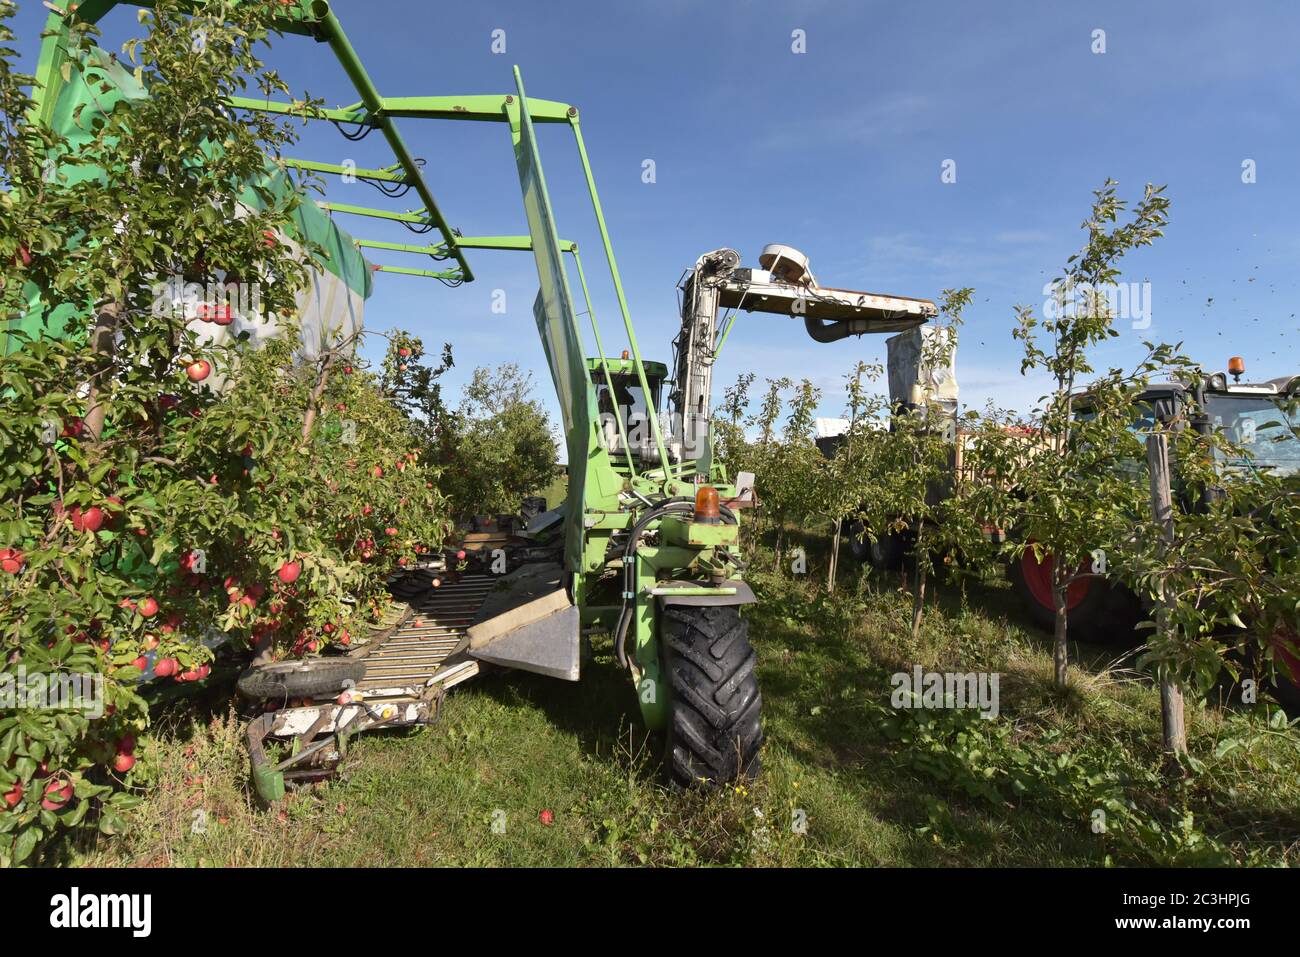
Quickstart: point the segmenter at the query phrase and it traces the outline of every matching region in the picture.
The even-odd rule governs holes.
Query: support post
[[[843,519],[838,517],[835,522],[835,527],[832,539],[828,576],[827,589],[828,593],[834,592],[837,571],[838,559],[841,543]]]
[[[1174,518],[1170,482],[1170,472],[1167,435],[1161,431],[1150,433],[1146,440],[1146,447],[1153,518],[1159,526],[1166,550],[1174,543]],[[1176,759],[1186,753],[1186,735],[1182,689],[1169,678],[1162,666],[1159,675],[1160,684],[1163,748],[1171,759]],[[1158,583],[1156,625],[1158,635],[1165,635],[1169,627],[1168,601],[1162,580]]]

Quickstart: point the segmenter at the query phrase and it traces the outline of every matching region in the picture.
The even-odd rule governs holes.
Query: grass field
[[[1084,648],[1068,694],[1051,691],[1050,637],[1025,625],[1004,588],[975,588],[964,605],[949,588],[929,610],[920,642],[910,640],[908,600],[896,581],[862,575],[849,561],[834,598],[823,594],[813,536],[810,575],[793,578],[756,570],[752,576],[764,600],[750,611],[751,634],[758,651],[767,738],[762,777],[750,784],[707,795],[670,793],[658,783],[658,741],[640,732],[631,688],[599,637],[578,685],[517,673],[486,674],[452,692],[438,726],[415,733],[374,734],[356,741],[338,779],[290,795],[282,808],[260,809],[249,792],[240,720],[228,710],[168,725],[142,746],[157,769],[156,785],[124,835],[68,851],[69,862],[103,865],[845,865],[962,866],[1205,863],[1295,863],[1300,822],[1300,735],[1261,707],[1223,712],[1189,704],[1190,771],[1166,778],[1159,749],[1158,697],[1150,685],[1104,649]],[[889,706],[890,675],[916,663],[935,670],[987,670],[1000,674],[1001,714],[989,721],[969,711],[897,711]],[[544,808],[555,815],[550,827],[538,820]]]

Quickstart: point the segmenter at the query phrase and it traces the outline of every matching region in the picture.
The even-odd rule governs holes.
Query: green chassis
[[[702,459],[670,463],[657,415],[648,416],[657,462],[648,466],[632,457],[622,416],[615,414],[625,456],[616,462],[601,441],[591,369],[599,368],[612,392],[614,373],[633,375],[647,397],[651,393],[581,131],[578,108],[563,103],[526,98],[519,70],[515,69],[516,93],[497,95],[386,97],[379,94],[327,0],[302,0],[284,5],[278,28],[328,45],[360,96],[354,105],[305,113],[300,105],[245,97],[231,98],[232,107],[380,129],[396,160],[390,167],[362,170],[305,159],[280,159],[284,167],[410,185],[423,205],[415,210],[397,211],[320,201],[321,207],[333,213],[396,221],[438,229],[440,241],[424,245],[357,239],[357,247],[430,257],[437,269],[379,265],[375,270],[463,283],[474,279],[465,251],[474,249],[533,251],[542,288],[534,311],[569,436],[570,479],[565,521],[565,566],[571,578],[571,595],[586,626],[613,628],[625,600],[633,605],[633,625],[628,635],[635,659],[632,670],[644,719],[650,728],[663,728],[668,714],[668,695],[648,692],[659,683],[658,612],[661,601],[673,598],[648,594],[657,582],[673,582],[674,594],[736,605],[747,595],[721,549],[736,542],[739,524],[706,525],[666,515],[648,528],[659,533],[655,544],[640,545],[635,554],[635,590],[624,596],[609,556],[613,534],[631,528],[650,502],[693,496],[701,483],[713,484],[724,501],[736,493],[712,453],[711,435]],[[511,133],[529,225],[529,236],[462,236],[449,225],[396,125],[399,118],[503,123]],[[558,238],[533,130],[535,123],[567,124],[573,134],[629,346],[629,359],[607,360],[576,243]],[[73,20],[96,24],[116,6],[149,7],[148,1],[118,4],[117,0],[83,0],[73,11],[51,13],[41,51],[33,119],[49,124],[63,83],[68,31]],[[573,259],[598,358],[587,361],[563,252]],[[658,364],[649,364],[660,378],[666,370]],[[202,0],[187,5],[200,10]]]

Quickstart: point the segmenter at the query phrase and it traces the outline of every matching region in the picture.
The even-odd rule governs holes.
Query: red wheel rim
[[[1279,630],[1270,636],[1270,640],[1275,652],[1275,661],[1281,666],[1279,670],[1285,674],[1293,684],[1300,684],[1300,659],[1297,655],[1298,650],[1296,636],[1287,634],[1284,630]]]
[[[1052,592],[1052,579],[1054,564],[1052,556],[1045,554],[1041,563],[1036,557],[1032,548],[1027,548],[1020,559],[1022,575],[1028,590],[1035,601],[1045,608],[1055,611],[1055,603]],[[1066,604],[1067,611],[1075,609],[1087,595],[1092,583],[1091,578],[1080,578],[1071,583],[1067,589]],[[1081,563],[1080,570],[1085,567]]]

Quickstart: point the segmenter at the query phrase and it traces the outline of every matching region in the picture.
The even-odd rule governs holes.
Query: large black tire
[[[261,700],[326,695],[340,691],[361,680],[365,672],[364,663],[356,659],[340,658],[313,658],[252,666],[243,672],[237,682],[237,690],[244,696],[253,700]]]
[[[1086,591],[1076,605],[1067,611],[1067,629],[1071,637],[1099,644],[1121,647],[1133,647],[1142,643],[1144,637],[1134,630],[1143,617],[1139,600],[1124,587],[1101,578],[1084,578]],[[1029,581],[1035,570],[1028,566],[1034,562],[1032,551],[1027,549],[1022,557],[1009,563],[1007,571],[1020,603],[1037,626],[1047,631],[1053,631],[1055,626],[1055,612],[1050,594],[1045,593],[1041,578],[1036,582]]]
[[[748,640],[747,627],[736,606],[668,606],[663,611],[660,633],[665,669],[670,685],[671,700],[665,752],[665,767],[673,784],[684,787],[717,786],[741,778],[756,777],[760,767],[759,753],[764,739],[761,724],[761,697],[755,672],[756,654]]]
[[[849,526],[849,537],[850,551],[855,559],[881,571],[897,571],[902,567],[906,551],[906,543],[902,535],[890,532],[877,539],[865,534],[863,523],[855,522]]]

